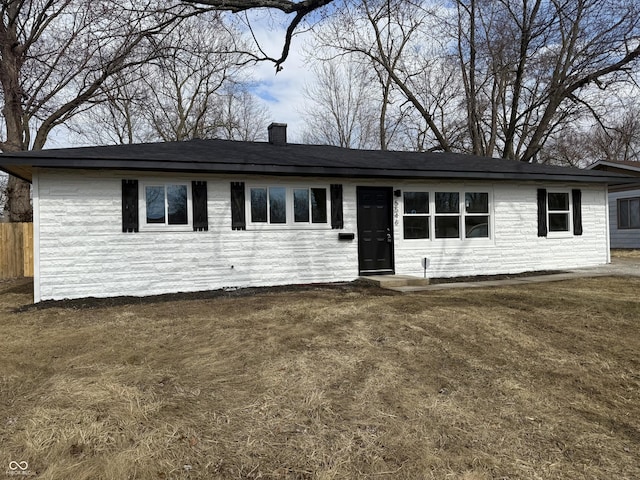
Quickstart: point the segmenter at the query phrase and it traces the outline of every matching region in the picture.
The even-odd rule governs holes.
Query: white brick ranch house
[[[0,155],[0,168],[33,183],[34,233],[34,302],[49,299],[147,295],[241,287],[354,280],[362,275],[389,273],[423,276],[422,260],[428,259],[427,275],[433,277],[498,274],[599,265],[609,262],[607,184],[624,182],[625,176],[591,170],[554,167],[448,153],[420,153],[351,150],[327,146],[287,144],[285,125],[273,124],[269,142],[241,142],[214,140],[61,149]]]

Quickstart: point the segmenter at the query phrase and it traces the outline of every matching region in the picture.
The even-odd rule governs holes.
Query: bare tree
[[[640,110],[636,105],[620,115],[620,116],[609,121],[607,125],[599,124],[592,128],[589,136],[591,139],[591,158],[595,161],[599,160],[616,161],[640,161]]]
[[[114,77],[115,86],[107,85],[107,101],[78,116],[70,127],[81,141],[86,138],[93,143],[130,143],[142,141],[181,141],[196,138],[213,138],[254,139],[266,129],[266,108],[258,104],[253,96],[244,86],[251,79],[245,55],[236,51],[244,49],[242,34],[223,22],[214,12],[187,19],[153,46],[160,55],[135,71],[126,73],[126,78]],[[87,117],[102,118],[101,129],[87,128]]]
[[[219,99],[220,93],[225,85],[233,81],[240,81],[239,65],[243,60],[242,55],[235,52],[238,32],[229,31],[218,18],[205,18],[201,16],[189,20],[163,39],[159,46],[163,55],[146,66],[143,81],[146,85],[147,99],[143,106],[145,115],[153,132],[163,141],[179,141],[192,138],[205,138],[214,136],[216,129],[222,124],[222,113]]]
[[[588,100],[591,84],[602,88],[629,79],[627,70],[635,66],[640,53],[640,4],[627,0],[577,0],[573,2],[558,2],[542,0],[511,1],[456,0],[457,12],[455,26],[457,47],[464,86],[468,128],[474,153],[491,155],[497,149],[502,157],[530,161],[534,160],[550,136],[565,124],[593,111]]]
[[[317,38],[320,43],[353,58],[353,61],[364,61],[377,73],[382,95],[380,123],[381,138],[385,136],[383,125],[388,125],[390,104],[401,106],[396,113],[403,111],[399,118],[416,118],[407,114],[405,107],[409,105],[416,111],[425,127],[417,130],[413,142],[414,148],[430,150],[451,150],[457,141],[459,127],[453,128],[456,107],[459,101],[458,96],[459,84],[453,71],[443,68],[449,62],[445,54],[447,46],[438,41],[446,36],[433,10],[421,4],[398,0],[362,0],[361,4],[356,6],[347,5],[339,11],[327,25],[317,30]],[[393,143],[388,140],[381,143],[384,148]],[[396,124],[392,130],[401,125]]]
[[[307,101],[303,111],[303,117],[306,123],[306,128],[302,135],[305,143],[334,145],[349,148],[375,148],[379,141],[376,137],[377,131],[377,118],[374,99],[370,87],[375,79],[364,65],[354,62],[342,62],[335,61],[318,64],[313,67],[315,82],[305,86],[305,94]]]
[[[282,51],[279,58],[270,57],[262,52],[262,56],[255,56],[254,60],[264,60],[274,62],[277,72],[281,69],[288,56],[293,37],[302,22],[311,14],[321,10],[326,6],[332,3],[335,0],[304,0],[297,2],[290,0],[183,0],[187,3],[198,4],[210,6],[217,10],[228,11],[236,13],[256,9],[269,9],[273,11],[278,11],[288,15],[294,15],[286,30]]]
[[[593,103],[595,89],[611,91],[613,86],[629,81],[640,56],[640,3],[629,0],[577,0],[573,3],[544,0],[458,0],[448,5],[396,0],[362,0],[356,4],[346,4],[333,13],[330,23],[318,29],[321,42],[359,61],[366,58],[392,80],[393,86],[419,114],[428,127],[423,134],[428,149],[455,150],[535,162],[547,140],[571,123],[584,122],[585,116],[602,116]]]
[[[539,153],[537,160],[540,163],[584,168],[593,162],[592,155],[593,147],[591,144],[591,136],[588,128],[582,128],[569,124],[559,127],[549,138]]]
[[[221,115],[219,127],[213,132],[215,138],[243,141],[257,141],[265,138],[268,124],[270,123],[270,113],[267,107],[259,102],[253,94],[243,85],[236,84],[226,88],[226,92],[219,97],[219,106]]]
[[[0,142],[0,149],[4,152],[43,148],[51,131],[80,112],[105,99],[105,87],[114,76],[144,64],[157,56],[158,52],[153,46],[158,36],[169,31],[182,20],[202,10],[178,3],[170,4],[156,0],[146,0],[132,4],[115,0],[90,1],[86,0],[36,0],[26,2],[22,0],[5,0],[0,7],[0,79],[4,133]],[[8,187],[7,209],[10,221],[25,221],[31,218],[28,184],[11,176]]]
[[[144,84],[141,80],[140,72],[122,72],[114,76],[114,86],[108,85],[103,89],[104,100],[90,108],[76,115],[65,123],[65,127],[71,132],[71,143],[88,143],[92,145],[117,144],[130,144],[156,140],[149,130],[144,114],[143,106],[147,100],[148,95]]]
[[[9,178],[7,174],[0,172],[0,221],[4,221],[4,208],[3,208],[6,203],[7,199],[7,187]]]

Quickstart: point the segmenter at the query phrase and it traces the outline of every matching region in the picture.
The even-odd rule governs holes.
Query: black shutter
[[[582,235],[583,231],[582,223],[581,200],[581,190],[577,189],[572,190],[573,214],[573,231],[574,235]]]
[[[233,230],[246,230],[245,209],[245,186],[244,182],[231,182],[231,205],[232,227]]]
[[[537,192],[538,219],[538,237],[546,237],[548,232],[547,225],[547,193],[546,189],[538,189]]]
[[[138,217],[138,180],[128,180],[122,179],[122,232],[138,232],[139,228]]]
[[[193,231],[208,231],[208,218],[207,195],[207,182],[203,181],[192,181],[192,196],[193,218]]]
[[[340,229],[344,228],[343,215],[343,191],[342,184],[330,184],[331,208],[331,223],[332,229]]]

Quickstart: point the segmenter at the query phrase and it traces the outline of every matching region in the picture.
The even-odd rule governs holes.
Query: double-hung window
[[[435,192],[435,238],[460,238],[460,196],[459,192]]]
[[[429,192],[412,192],[408,191],[403,193],[404,207],[403,226],[405,239],[428,239],[430,227],[429,210]]]
[[[570,201],[568,192],[548,192],[548,226],[549,232],[570,232]]]
[[[623,198],[617,200],[618,212],[618,229],[640,229],[640,197],[636,197],[634,198]]]
[[[465,238],[489,238],[489,195],[485,192],[465,192]]]
[[[546,237],[551,236],[557,238],[564,238],[570,235],[579,236],[583,235],[582,214],[582,190],[576,189],[561,191],[548,191],[544,187],[537,190],[537,211],[538,237]]]

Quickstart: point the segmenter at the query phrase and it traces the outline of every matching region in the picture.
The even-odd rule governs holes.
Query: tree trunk
[[[7,200],[5,205],[6,217],[11,222],[31,222],[33,219],[33,215],[30,196],[30,184],[14,176],[10,176],[8,180],[7,189]]]
[[[0,23],[0,49],[1,53],[0,68],[0,83],[2,87],[4,102],[2,113],[5,121],[6,139],[1,146],[2,152],[14,152],[26,150],[23,119],[22,90],[20,83],[20,72],[24,61],[23,48],[19,42],[15,22]],[[10,176],[8,181],[6,195],[7,199],[4,208],[7,217],[10,222],[23,222],[32,221],[32,212],[30,196],[30,184],[16,177]],[[16,18],[18,5],[14,3],[8,7],[8,17]]]

